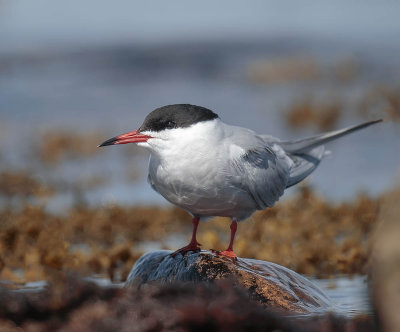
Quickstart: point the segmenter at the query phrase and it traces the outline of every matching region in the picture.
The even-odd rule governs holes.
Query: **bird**
[[[201,246],[196,237],[199,222],[217,216],[230,218],[230,243],[225,251],[214,251],[219,255],[237,260],[233,247],[238,222],[245,221],[257,210],[263,210],[273,206],[283,194],[286,189],[299,183],[313,172],[327,153],[324,144],[348,134],[382,121],[378,119],[342,129],[296,140],[282,140],[268,135],[258,134],[249,129],[227,124],[213,111],[204,107],[188,104],[174,104],[157,108],[147,115],[139,129],[113,137],[101,143],[99,147],[132,143],[145,148],[150,151],[148,170],[148,181],[151,187],[171,203],[187,211],[192,217],[193,230],[190,243],[170,255],[184,254],[190,251],[199,252]]]

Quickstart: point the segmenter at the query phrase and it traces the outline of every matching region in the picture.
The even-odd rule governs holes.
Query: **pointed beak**
[[[116,145],[121,144],[134,143],[145,142],[152,137],[147,135],[143,135],[136,130],[135,131],[129,132],[109,139],[99,145],[98,147],[101,147],[109,145]]]

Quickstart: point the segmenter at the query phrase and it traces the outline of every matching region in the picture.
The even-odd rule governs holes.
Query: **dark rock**
[[[179,254],[173,258],[170,251],[161,250],[144,254],[133,267],[126,282],[126,287],[139,287],[144,284],[152,282],[166,283],[179,282],[212,282],[223,279],[231,279],[236,286],[243,287],[250,293],[251,297],[266,306],[296,313],[308,313],[323,312],[334,309],[334,304],[323,292],[323,291],[306,278],[282,266],[269,262],[251,259],[239,258],[236,262],[229,258],[222,257],[206,251],[196,253],[190,252],[183,256]]]

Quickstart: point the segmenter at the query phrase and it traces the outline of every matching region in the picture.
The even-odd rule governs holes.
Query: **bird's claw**
[[[171,254],[172,257],[174,257],[178,254],[182,254],[183,257],[187,252],[191,251],[196,252],[200,252],[201,250],[202,249],[198,246],[202,245],[198,243],[194,244],[190,244],[184,247],[179,249],[172,253]]]
[[[211,249],[211,252],[219,256],[223,256],[232,259],[233,261],[237,261],[237,257],[232,250],[219,251],[217,250]]]

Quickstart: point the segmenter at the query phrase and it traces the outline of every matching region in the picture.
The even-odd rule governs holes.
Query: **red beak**
[[[132,143],[146,142],[148,139],[152,138],[151,136],[140,134],[136,129],[135,131],[129,132],[109,139],[98,146],[101,147],[109,145],[114,145]]]

